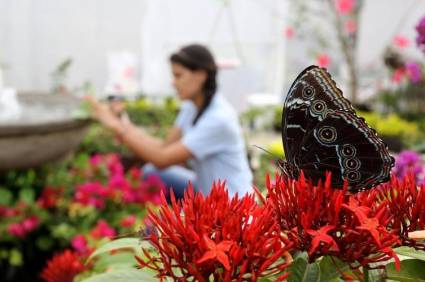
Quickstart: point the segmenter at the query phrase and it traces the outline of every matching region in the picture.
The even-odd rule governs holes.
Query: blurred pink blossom
[[[105,220],[99,220],[97,224],[90,234],[96,239],[104,238],[105,237],[110,238],[116,235],[116,233],[115,229],[110,226],[109,225]]]
[[[102,155],[98,154],[94,154],[96,155],[91,156],[89,161],[92,166],[96,166],[99,165],[102,161]]]
[[[23,228],[26,232],[30,232],[37,228],[39,224],[39,220],[37,216],[34,215],[27,218],[22,222],[22,226]]]
[[[398,47],[403,49],[409,46],[411,42],[410,43],[410,39],[402,35],[396,35],[393,39],[393,44]]]
[[[355,4],[355,0],[336,0],[335,3],[335,7],[338,13],[343,14],[343,15],[351,13],[353,11]]]
[[[132,215],[128,215],[128,216],[124,218],[120,221],[120,225],[123,227],[128,228],[132,227],[136,222],[136,216]]]
[[[411,82],[416,83],[422,80],[422,70],[420,64],[419,64],[415,62],[407,62],[405,66],[407,74]]]
[[[319,54],[316,59],[316,64],[321,67],[326,68],[329,66],[330,62],[330,57],[326,54]]]
[[[283,36],[288,39],[292,39],[294,37],[295,33],[293,27],[289,26],[288,26],[284,28],[283,32]]]
[[[12,223],[8,225],[7,230],[7,231],[10,235],[15,236],[19,238],[24,238],[27,233],[22,225],[23,224],[17,223]]]
[[[88,251],[89,250],[88,245],[86,238],[82,235],[77,235],[73,237],[71,241],[71,244],[74,249],[81,254],[86,254]]]
[[[350,20],[352,19],[345,21],[345,30],[346,32],[351,34],[352,33],[356,32],[357,30],[357,22],[354,20]]]
[[[401,82],[405,76],[406,72],[405,74],[405,69],[403,68],[400,68],[396,69],[392,75],[391,80],[396,83],[401,83]]]

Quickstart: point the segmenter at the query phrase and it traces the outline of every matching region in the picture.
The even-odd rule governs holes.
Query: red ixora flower
[[[398,242],[398,237],[385,228],[391,218],[391,214],[384,208],[385,202],[370,209],[368,205],[363,205],[359,195],[348,195],[347,186],[342,190],[332,189],[331,184],[331,175],[327,174],[326,181],[314,185],[304,177],[303,172],[298,180],[289,179],[284,176],[277,176],[273,184],[267,179],[268,196],[266,202],[275,212],[275,216],[280,224],[282,230],[295,244],[295,248],[301,251],[307,251],[311,262],[324,255],[329,255],[337,257],[341,260],[347,262],[353,269],[370,263],[388,260],[394,258],[398,264],[398,258],[391,247]],[[367,197],[362,197],[363,202],[372,200]]]
[[[425,229],[425,184],[417,185],[414,174],[409,174],[400,180],[394,174],[390,182],[380,185],[375,191],[376,201],[386,203],[385,207],[386,207],[391,215],[391,219],[388,224],[393,233],[400,237],[401,241],[401,245],[411,246],[419,250],[425,250],[425,242],[417,241],[409,238],[407,233]]]
[[[43,270],[41,274],[42,279],[47,282],[73,282],[75,277],[79,274],[86,270],[78,255],[70,250],[66,250],[63,252],[55,255],[52,259],[48,261],[46,266]]]
[[[162,204],[159,214],[149,211],[149,220],[153,223],[154,230],[147,238],[159,255],[152,255],[148,251],[143,250],[147,260],[137,258],[141,267],[146,267],[157,271],[159,279],[171,278],[177,281],[187,281],[191,279],[198,281],[208,281],[212,278],[216,281],[255,281],[261,277],[271,275],[280,274],[278,281],[285,279],[288,273],[282,273],[289,263],[281,258],[290,250],[291,244],[283,235],[278,224],[274,219],[272,210],[266,206],[261,206],[256,203],[254,195],[246,195],[241,198],[236,197],[230,198],[223,182],[214,183],[210,194],[205,197],[200,193],[194,193],[193,188],[189,185],[183,200],[177,202],[171,192],[171,207],[167,205],[164,195],[162,195]]]

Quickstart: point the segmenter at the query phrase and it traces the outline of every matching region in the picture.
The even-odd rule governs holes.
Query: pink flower
[[[140,169],[138,168],[132,168],[129,170],[129,174],[132,179],[138,181],[142,178],[142,174]]]
[[[77,235],[72,238],[71,243],[72,246],[78,253],[82,254],[86,254],[88,251],[89,250],[86,238],[82,235]]]
[[[133,226],[135,224],[136,220],[136,216],[132,215],[128,215],[128,216],[122,219],[120,223],[121,226],[125,228],[129,228]]]
[[[106,221],[104,220],[99,220],[95,228],[91,231],[91,235],[96,239],[100,239],[101,238],[106,237],[110,238],[115,236],[116,234],[116,232],[114,228],[110,227]]]
[[[112,175],[109,180],[109,187],[112,188],[119,189],[130,188],[130,185],[126,179],[124,175],[120,174],[114,174],[116,175]]]
[[[293,27],[289,26],[288,26],[284,28],[283,32],[283,36],[288,39],[292,39],[294,37],[295,33]]]
[[[326,68],[329,66],[330,62],[330,57],[326,54],[319,54],[316,59],[316,61],[317,65],[321,67]]]
[[[7,230],[10,235],[15,236],[19,238],[21,238],[25,237],[26,233],[27,233],[22,225],[23,224],[17,223],[12,223],[8,225]]]
[[[406,37],[402,35],[396,35],[393,39],[393,44],[402,49],[403,49],[409,46],[410,44],[410,40]]]
[[[398,84],[399,83],[400,83],[405,76],[406,74],[406,72],[404,68],[399,68],[395,70],[391,78],[392,81]]]
[[[102,161],[102,155],[98,154],[96,154],[92,156],[91,157],[89,161],[92,166],[98,166]]]
[[[106,163],[110,173],[113,175],[118,174],[124,174],[124,168],[120,161],[119,156],[116,154],[109,154],[105,156]]]
[[[338,13],[343,14],[343,15],[351,13],[353,11],[355,4],[355,0],[336,0],[335,3],[335,7]]]
[[[136,70],[132,67],[130,66],[126,68],[125,68],[123,72],[124,76],[124,77],[129,78],[130,78],[134,77],[135,71]]]
[[[345,23],[345,30],[346,32],[351,34],[352,33],[353,33],[357,31],[357,22],[354,20],[347,20]]]
[[[22,224],[23,229],[27,232],[30,232],[37,228],[37,227],[39,224],[39,219],[35,216],[31,216],[23,221]]]
[[[422,72],[421,65],[415,62],[407,62],[405,66],[407,74],[411,82],[416,83],[420,82],[422,78]]]
[[[153,175],[150,175],[142,184],[143,194],[142,194],[144,202],[145,201],[149,201],[155,204],[159,204],[160,202],[160,195],[161,191],[164,193],[166,193],[165,185],[161,179],[157,176]]]

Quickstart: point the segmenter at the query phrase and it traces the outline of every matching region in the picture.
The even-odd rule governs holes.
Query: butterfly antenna
[[[280,159],[280,157],[275,155],[269,151],[261,147],[256,145],[251,145],[263,151],[271,156],[275,158]]]

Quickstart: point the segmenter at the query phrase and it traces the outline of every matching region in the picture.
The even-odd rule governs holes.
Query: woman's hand
[[[83,98],[90,103],[91,108],[90,113],[91,111],[91,116],[98,121],[104,126],[115,131],[115,132],[119,131],[122,126],[119,117],[116,116],[111,110],[108,104],[103,103],[98,101],[97,99],[92,96],[87,96]]]

